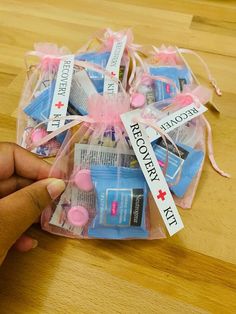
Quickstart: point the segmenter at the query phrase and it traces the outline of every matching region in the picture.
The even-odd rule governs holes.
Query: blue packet
[[[161,66],[159,67],[151,67],[150,66],[149,71],[152,76],[163,76],[168,78],[172,80],[176,85],[179,91],[182,91],[185,84],[190,84],[191,80],[191,74],[188,68],[184,67],[175,67],[165,66]],[[158,101],[174,97],[176,93],[175,87],[167,83],[163,82],[159,80],[155,80],[154,83],[155,95],[156,101]]]
[[[34,98],[28,106],[24,108],[24,112],[29,116],[38,122],[42,122],[47,119],[49,118],[50,113],[51,105],[53,98],[55,86],[55,80],[53,80],[50,86],[45,89],[35,98]]]
[[[176,144],[180,152],[180,156],[173,145],[167,140],[168,146],[168,164],[165,176],[167,181],[170,185],[170,190],[178,197],[183,197],[193,179],[198,172],[201,166],[204,156],[203,151],[197,150],[189,146],[180,143]],[[165,167],[164,166],[166,159],[166,147],[164,142],[162,138],[159,138],[153,145],[154,152],[161,167]],[[175,184],[176,178],[182,166],[181,176],[177,184]]]
[[[75,55],[75,60],[82,61],[86,61],[100,66],[104,68],[106,68],[106,66],[110,56],[110,52],[104,52],[100,53],[96,52],[89,52],[91,53],[86,53],[76,56]],[[104,75],[101,73],[88,69],[86,70],[96,89],[98,93],[102,93],[103,92],[104,80]]]
[[[149,234],[146,224],[146,212],[148,192],[148,188],[144,177],[140,168],[131,168],[108,166],[100,166],[91,166],[91,174],[96,193],[96,215],[92,223],[88,229],[88,236],[96,238],[116,239],[135,238],[147,238]]]
[[[38,123],[43,122],[49,118],[53,96],[56,82],[57,81],[53,80],[50,86],[49,86],[40,93],[28,106],[24,108],[24,112]],[[56,137],[56,139],[61,145],[64,140],[67,133],[66,131]],[[44,147],[39,147],[36,152],[37,154],[47,156],[47,152]],[[65,122],[68,123],[68,121]]]

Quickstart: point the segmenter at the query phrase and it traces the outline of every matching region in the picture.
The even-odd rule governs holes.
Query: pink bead
[[[79,189],[83,191],[88,192],[92,190],[93,190],[93,183],[91,177],[90,170],[88,169],[84,169],[77,171],[73,176],[73,181]]]
[[[70,208],[67,214],[67,218],[70,223],[75,226],[80,227],[85,226],[89,219],[89,215],[87,209],[82,206],[72,206],[74,207]]]
[[[131,105],[136,108],[141,107],[145,104],[145,96],[143,94],[139,93],[134,93],[133,95],[132,93],[131,100]]]
[[[48,135],[47,131],[46,130],[42,128],[37,128],[39,129],[36,129],[32,132],[31,137],[31,139],[33,143],[37,143],[39,141],[47,135]]]

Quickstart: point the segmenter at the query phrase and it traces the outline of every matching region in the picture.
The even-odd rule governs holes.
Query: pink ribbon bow
[[[160,48],[154,47],[156,46],[152,46],[153,48],[153,52],[152,50],[151,55],[153,55],[154,59],[154,61],[159,63],[162,65],[178,65],[183,64],[183,63],[176,49],[177,48],[175,48],[171,46],[167,47],[164,45],[163,44]]]

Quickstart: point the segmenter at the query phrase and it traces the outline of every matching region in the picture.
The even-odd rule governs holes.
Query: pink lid
[[[37,143],[39,141],[47,135],[48,135],[47,131],[46,130],[42,128],[37,128],[39,129],[36,129],[32,132],[31,137],[31,139],[33,143]]]
[[[91,177],[90,170],[88,169],[84,169],[77,171],[73,176],[73,181],[77,186],[80,190],[87,192],[91,191],[93,188],[93,183]]]
[[[88,212],[86,208],[82,206],[74,206],[70,208],[67,214],[67,218],[70,223],[75,226],[81,227],[85,225],[86,225],[87,221],[88,223],[89,217]]]
[[[145,103],[145,96],[143,94],[139,93],[134,93],[133,95],[132,93],[131,99],[131,103],[132,107],[139,108],[137,107],[142,107]]]

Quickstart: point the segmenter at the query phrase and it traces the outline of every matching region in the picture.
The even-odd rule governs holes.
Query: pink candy
[[[141,107],[145,104],[145,96],[143,94],[139,93],[135,93],[133,94],[132,94],[131,98],[131,102],[132,106],[136,108]]]
[[[82,206],[74,206],[70,208],[67,214],[67,218],[70,223],[75,226],[80,227],[85,226],[89,219],[89,215],[87,209]]]
[[[31,139],[33,143],[37,143],[39,141],[47,135],[48,135],[47,131],[46,130],[42,128],[37,128],[39,129],[36,129],[32,132],[31,137]]]
[[[93,183],[91,177],[90,170],[88,169],[84,169],[77,171],[73,176],[73,181],[80,190],[87,192],[91,191],[93,188]]]

